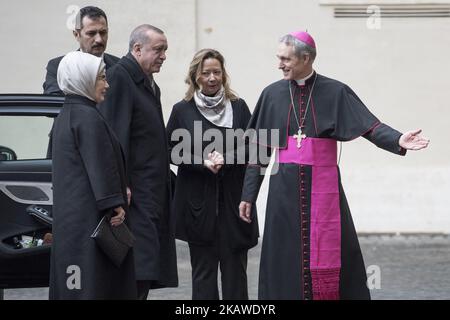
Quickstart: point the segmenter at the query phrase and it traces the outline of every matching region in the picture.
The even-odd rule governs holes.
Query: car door
[[[50,253],[51,243],[51,214],[53,199],[52,195],[51,170],[51,159],[48,153],[50,142],[49,135],[55,118],[59,112],[64,98],[39,95],[0,95],[0,288],[22,288],[48,286],[49,280]]]

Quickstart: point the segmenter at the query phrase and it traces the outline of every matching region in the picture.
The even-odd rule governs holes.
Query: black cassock
[[[128,184],[132,193],[129,218],[131,228],[136,238],[134,254],[137,280],[153,281],[152,288],[178,286],[175,241],[175,219],[170,215],[169,200],[171,191],[169,157],[167,140],[160,99],[160,90],[156,83],[154,93],[148,78],[133,56],[129,52],[113,67],[107,71],[107,78],[111,88],[108,90],[105,102],[100,105],[100,110],[117,135],[123,148],[127,163],[127,172]]]
[[[321,234],[316,232],[316,225],[311,223],[311,207],[324,204],[312,200],[312,187],[320,181],[313,181],[314,165],[291,163],[281,160],[283,151],[292,148],[288,146],[288,141],[295,141],[292,137],[297,134],[300,125],[305,138],[297,154],[312,141],[336,146],[336,141],[348,141],[362,136],[381,148],[394,153],[404,155],[406,151],[398,146],[398,141],[401,133],[380,122],[365,106],[351,89],[341,82],[314,74],[301,87],[294,81],[281,80],[268,86],[261,94],[248,128],[257,130],[252,136],[252,140],[262,146],[270,146],[279,148],[278,172],[270,177],[263,244],[262,248],[259,279],[259,299],[311,299],[316,298],[371,299],[366,283],[366,272],[357,236],[345,195],[340,180],[339,170],[336,164],[336,209],[339,222],[338,249],[324,254],[324,261],[335,253],[338,265],[334,281],[332,276],[319,284],[312,281],[321,270],[312,270],[312,264],[320,263],[317,259],[320,244],[334,245],[321,240]],[[250,166],[247,170],[242,197],[242,201],[255,202],[263,177],[258,166]],[[267,139],[257,129],[279,129],[279,140],[269,133]],[[336,159],[336,153],[329,155],[315,154],[319,160],[327,158]],[[335,292],[326,295],[327,290],[335,284]],[[296,114],[294,114],[291,101],[295,102]],[[314,83],[314,87],[310,100],[309,97]],[[321,229],[326,231],[329,226]],[[264,152],[270,153],[270,149]]]
[[[97,109],[94,102],[82,96],[68,95],[60,114],[56,120],[53,135],[53,190],[54,194],[53,217],[53,240],[51,254],[50,299],[136,299],[136,287],[132,249],[119,269],[117,268],[99,248],[90,236],[103,216],[116,207],[123,206],[126,210],[126,184],[123,158],[119,142]]]

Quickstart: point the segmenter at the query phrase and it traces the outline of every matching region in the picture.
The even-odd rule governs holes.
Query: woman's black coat
[[[95,102],[80,96],[68,95],[60,114],[56,120],[53,132],[53,190],[54,194],[53,215],[50,286],[50,299],[136,299],[136,285],[132,249],[120,268],[116,267],[101,250],[90,236],[101,219],[105,214],[112,213],[113,208],[120,206],[127,210],[126,203],[126,189],[125,168],[120,145],[114,134],[97,109]]]
[[[245,161],[241,164],[236,164],[236,146],[244,141],[242,138],[234,138],[234,147],[229,145],[231,141],[227,137],[226,130],[233,130],[217,126],[210,122],[200,113],[193,99],[189,101],[182,101],[176,104],[173,108],[167,127],[172,163],[177,164],[176,155],[184,155],[185,159],[190,159],[191,163],[180,164],[178,170],[173,205],[176,216],[176,238],[195,244],[202,245],[212,244],[216,238],[219,230],[225,234],[231,248],[235,250],[248,249],[256,245],[258,240],[259,234],[256,211],[253,212],[253,220],[250,225],[239,218],[239,206],[246,167]],[[198,134],[210,129],[220,132],[223,138],[222,150],[215,149],[224,155],[226,162],[217,175],[203,166],[203,151],[212,141],[202,141],[202,137]],[[249,109],[243,99],[232,101],[233,115],[233,129],[245,129],[251,116]],[[176,129],[184,129],[191,137],[191,142],[184,145],[189,147],[179,152],[178,141],[171,141],[172,135]],[[201,142],[201,147],[195,152],[194,141]],[[194,129],[195,125],[202,130]]]

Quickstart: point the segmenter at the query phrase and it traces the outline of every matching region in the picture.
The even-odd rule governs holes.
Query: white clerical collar
[[[314,70],[312,70],[312,71],[309,75],[304,78],[297,80],[296,81],[298,85],[305,85],[306,80],[307,80],[314,74]]]

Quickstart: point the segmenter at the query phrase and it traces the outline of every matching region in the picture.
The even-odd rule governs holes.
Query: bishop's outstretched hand
[[[427,147],[430,141],[429,139],[421,136],[420,137],[420,133],[423,131],[420,129],[416,130],[406,132],[400,137],[399,141],[399,145],[403,148],[407,150],[420,150]]]

